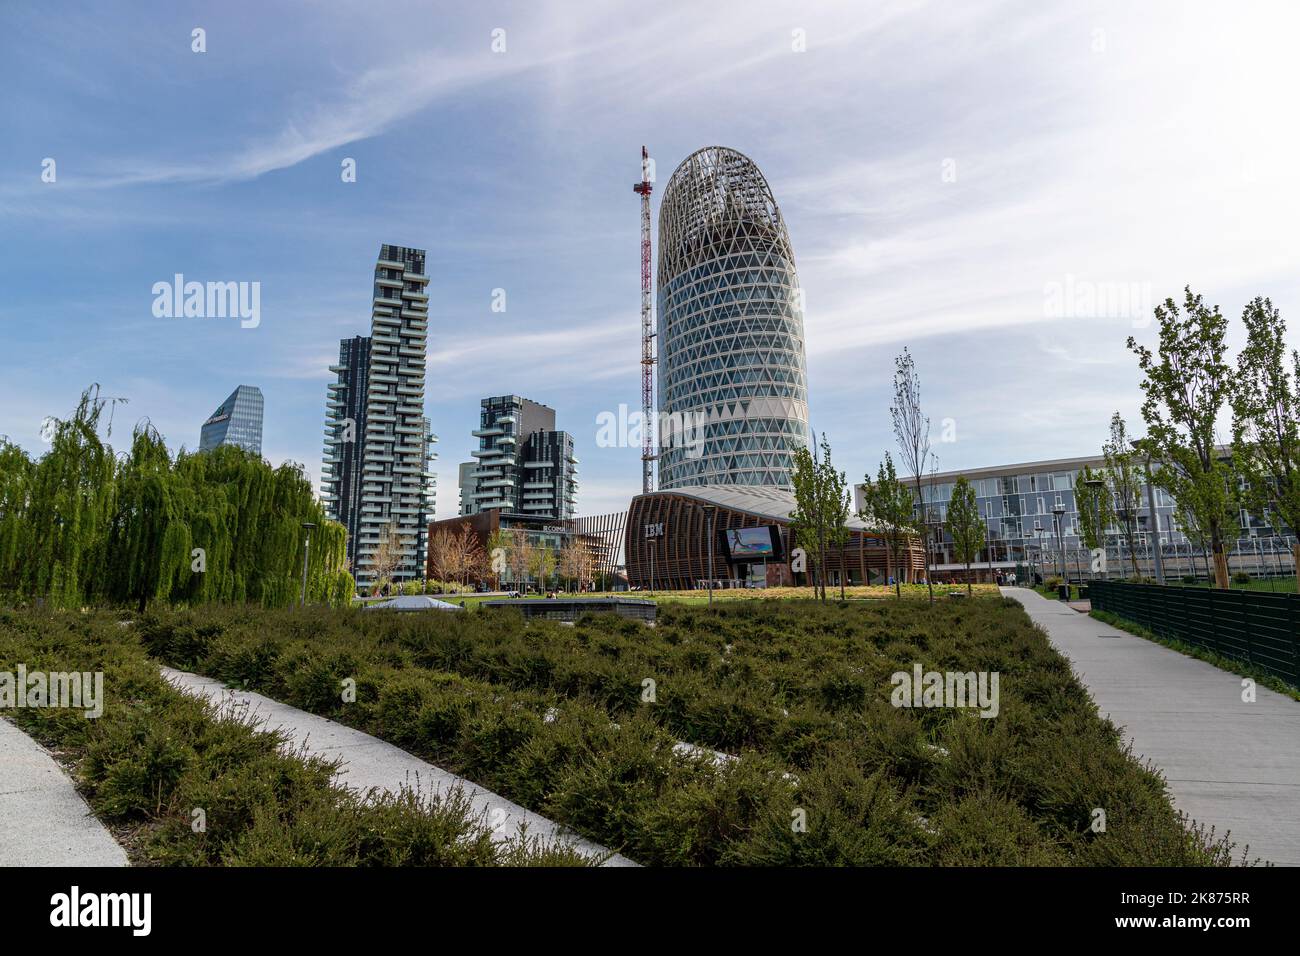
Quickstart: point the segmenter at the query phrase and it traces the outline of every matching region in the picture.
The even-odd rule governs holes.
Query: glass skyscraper
[[[199,450],[206,451],[222,445],[235,445],[255,454],[261,455],[264,399],[259,387],[240,385],[224,400],[202,425]]]
[[[802,297],[787,227],[764,176],[750,159],[733,149],[715,146],[694,152],[676,169],[666,186],[659,213],[657,326],[659,414],[691,440],[675,443],[664,440],[665,426],[660,424],[659,489],[718,484],[791,488],[794,450],[809,441]]]

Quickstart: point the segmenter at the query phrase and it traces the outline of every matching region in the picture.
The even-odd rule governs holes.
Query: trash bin
[[[1061,584],[1058,588],[1059,599],[1062,601],[1068,601],[1070,596],[1070,588],[1068,584]]]

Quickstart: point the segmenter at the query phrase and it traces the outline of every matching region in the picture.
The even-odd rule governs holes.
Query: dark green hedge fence
[[[1143,626],[1158,635],[1182,641],[1259,668],[1295,686],[1300,686],[1300,595],[1241,590],[1163,586],[1114,582],[1089,582],[1089,594],[1093,609],[1106,611]]]

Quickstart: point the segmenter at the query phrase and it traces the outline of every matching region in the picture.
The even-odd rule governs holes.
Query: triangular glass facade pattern
[[[659,413],[663,416],[681,415],[687,423],[703,423],[702,441],[659,448],[659,488],[722,484],[790,488],[794,449],[809,442],[802,299],[789,234],[765,178],[751,159],[732,149],[715,146],[696,151],[679,166],[668,182],[660,208],[657,313]]]

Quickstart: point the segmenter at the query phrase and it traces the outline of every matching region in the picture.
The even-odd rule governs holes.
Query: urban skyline
[[[128,422],[147,416],[177,449],[232,380],[258,380],[274,413],[263,442],[269,461],[300,461],[318,484],[320,398],[339,339],[354,332],[370,304],[353,271],[379,241],[400,241],[429,249],[438,286],[432,329],[482,331],[430,348],[426,415],[444,437],[471,430],[481,394],[544,394],[570,429],[583,464],[582,513],[620,509],[636,490],[639,449],[596,445],[596,415],[637,401],[636,209],[629,189],[644,141],[662,174],[703,143],[727,143],[754,159],[773,186],[801,256],[813,428],[828,433],[851,480],[874,470],[890,436],[886,377],[877,373],[906,340],[918,360],[936,429],[949,420],[954,440],[937,445],[942,470],[1089,453],[1103,441],[1106,413],[1117,408],[1135,422],[1139,396],[1124,336],[1151,337],[1150,304],[1192,282],[1228,311],[1263,291],[1289,315],[1300,301],[1282,224],[1299,211],[1283,160],[1293,133],[1284,123],[1269,151],[1248,150],[1245,130],[1286,108],[1281,92],[1294,86],[1278,32],[1152,7],[1101,4],[1084,12],[1045,11],[1014,3],[969,7],[959,21],[903,7],[845,19],[846,8],[816,8],[798,17],[760,3],[717,44],[701,39],[725,17],[670,5],[649,31],[629,31],[613,12],[577,14],[564,31],[526,11],[502,15],[509,50],[492,53],[489,18],[447,24],[430,46],[404,27],[375,25],[358,13],[318,11],[283,61],[303,82],[252,86],[235,51],[266,55],[269,34],[236,11],[207,16],[207,52],[190,51],[191,14],[164,10],[143,38],[92,12],[80,23],[104,42],[87,46],[17,5],[0,14],[14,45],[4,65],[15,119],[0,207],[13,228],[2,238],[6,331],[24,362],[0,376],[6,435],[39,453],[41,423],[92,381],[132,401]],[[261,282],[261,323],[152,316],[150,287],[177,274],[200,281]],[[161,144],[129,113],[98,122],[104,88],[129,101],[151,101],[180,125]],[[1235,148],[1196,152],[1168,132],[1195,102],[1198,119],[1173,135],[1209,129]],[[1213,55],[1224,67],[1217,81],[1147,62],[1155,46],[1171,68]],[[961,36],[984,35],[998,50],[974,76]],[[38,251],[70,242],[85,270],[68,276]],[[192,114],[185,105],[205,89],[242,107]],[[623,64],[647,58],[671,81],[628,80]],[[313,64],[325,48],[340,48],[346,81]],[[77,48],[78,69],[54,74],[41,58]],[[459,447],[437,466],[444,489],[456,486]],[[49,308],[48,288],[59,289],[57,322],[23,321]],[[450,129],[456,136],[417,163],[405,146],[434,147]],[[755,95],[768,105],[762,123],[744,109]],[[45,157],[57,161],[57,181],[40,180]],[[574,345],[593,358],[574,377]],[[1223,257],[1218,236],[1234,236],[1236,255]],[[456,512],[455,495],[443,495],[438,516]],[[1022,26],[1013,32],[995,26],[1010,13]],[[1187,197],[1222,196],[1204,210]],[[240,249],[216,238],[237,229]]]

